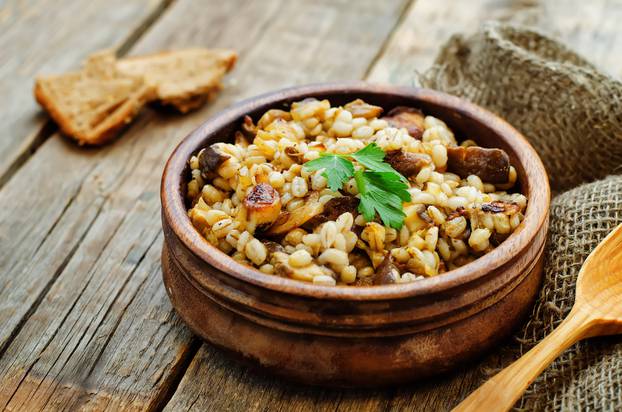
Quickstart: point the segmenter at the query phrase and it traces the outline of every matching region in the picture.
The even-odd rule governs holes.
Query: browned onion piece
[[[284,247],[280,244],[276,242],[269,240],[261,240],[261,241],[266,247],[270,255],[275,253],[278,252],[284,253],[285,251]]]
[[[343,107],[350,112],[354,118],[361,117],[368,119],[380,116],[384,110],[381,107],[369,104],[360,99],[355,100],[350,102]]]
[[[260,183],[252,188],[244,200],[244,205],[247,210],[249,222],[257,226],[274,223],[279,216],[281,209],[281,202],[279,194],[269,183]]]
[[[466,178],[470,175],[476,175],[482,179],[482,181],[492,183],[507,183],[509,179],[510,163],[509,157],[505,151],[495,148],[485,148],[474,146],[469,147],[447,147],[448,158],[448,162],[447,166],[449,171],[458,175],[462,178]]]
[[[503,213],[510,216],[516,213],[520,212],[520,208],[517,204],[513,203],[508,203],[501,201],[494,201],[489,203],[484,203],[481,205],[481,209],[483,212],[496,213]]]
[[[284,153],[289,157],[295,162],[299,163],[303,163],[303,159],[304,155],[303,153],[299,152],[297,148],[293,146],[289,146],[284,149]]]
[[[303,206],[291,212],[284,212],[280,214],[274,223],[265,233],[272,236],[284,234],[304,224],[312,218],[320,214],[324,209],[323,204],[319,202],[319,194],[314,191],[309,197]]]

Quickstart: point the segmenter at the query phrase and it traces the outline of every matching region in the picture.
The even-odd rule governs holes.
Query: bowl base
[[[174,308],[194,333],[237,358],[287,379],[313,385],[333,387],[375,387],[417,380],[450,371],[481,356],[509,335],[522,321],[531,309],[542,278],[543,261],[541,253],[537,262],[521,283],[498,302],[479,312],[458,322],[440,328],[406,335],[369,338],[343,338],[283,332],[260,325],[222,307],[195,287],[179,269],[165,242],[162,252],[162,267],[165,286]]]

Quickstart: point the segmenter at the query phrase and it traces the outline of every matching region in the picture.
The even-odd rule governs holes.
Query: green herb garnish
[[[311,171],[323,170],[322,175],[327,179],[329,188],[334,191],[341,189],[344,183],[354,176],[361,198],[358,209],[363,215],[366,221],[370,222],[374,219],[377,213],[385,225],[397,229],[402,227],[405,216],[401,203],[411,201],[406,178],[384,161],[385,153],[374,142],[364,148],[350,155],[344,155],[324,153],[317,159],[305,163],[304,168]],[[368,170],[355,170],[351,158]]]
[[[408,186],[401,181],[401,174],[390,172],[380,172],[356,171],[354,176],[361,196],[361,201],[358,208],[368,222],[374,219],[377,212],[385,225],[398,229],[402,227],[405,216],[402,206],[402,202],[407,202],[411,200],[410,194],[407,190]]]
[[[397,175],[405,184],[408,180],[400,174],[388,163],[384,162],[385,152],[379,147],[375,143],[371,143],[362,149],[352,154],[351,157],[359,163],[371,171],[376,172],[388,172]]]
[[[303,165],[305,169],[313,171],[325,169],[322,174],[327,180],[328,187],[334,191],[341,189],[344,183],[350,179],[354,174],[354,168],[353,163],[340,155],[328,154],[323,153],[320,158],[308,162]]]

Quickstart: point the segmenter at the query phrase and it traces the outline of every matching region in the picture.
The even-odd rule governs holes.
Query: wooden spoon
[[[544,369],[566,349],[581,339],[603,335],[622,334],[622,224],[614,229],[592,252],[585,261],[579,273],[577,281],[575,303],[565,320],[549,335],[523,356],[490,379],[456,407],[453,411],[507,411],[513,406],[527,388]]]

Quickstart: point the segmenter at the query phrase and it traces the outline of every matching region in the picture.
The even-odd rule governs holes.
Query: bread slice
[[[154,97],[154,88],[146,84],[142,77],[118,73],[116,66],[116,58],[111,50],[90,55],[81,71],[52,76],[37,77],[34,92],[36,100],[45,108],[58,125],[63,133],[77,140],[79,144],[97,145],[102,144],[112,139],[120,129],[130,122],[145,104]]]
[[[129,76],[143,76],[145,83],[154,87],[157,98],[162,104],[173,106],[183,113],[200,107],[218,92],[221,88],[221,81],[225,74],[233,68],[237,59],[237,55],[234,51],[225,49],[200,49],[196,48],[164,52],[142,56],[119,59],[116,66],[119,73]]]

